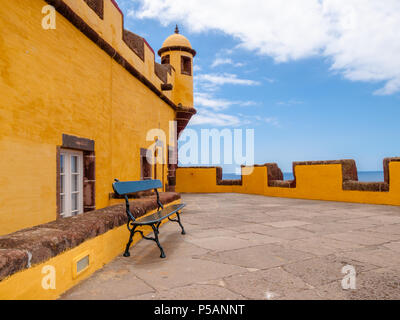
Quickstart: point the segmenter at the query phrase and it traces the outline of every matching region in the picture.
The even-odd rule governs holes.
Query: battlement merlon
[[[57,11],[106,52],[132,74],[147,86],[163,100],[175,110],[179,110],[178,103],[174,98],[175,92],[180,90],[179,85],[177,89],[175,83],[176,67],[167,64],[163,65],[155,62],[155,53],[145,39],[124,28],[124,15],[114,0],[44,0],[49,4],[55,7]],[[193,108],[193,104],[187,107]]]

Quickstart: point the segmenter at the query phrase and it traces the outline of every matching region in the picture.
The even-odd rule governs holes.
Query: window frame
[[[181,74],[188,75],[188,76],[192,76],[192,58],[188,56],[182,55],[181,58]],[[189,70],[186,69],[185,66],[189,66]]]
[[[84,174],[83,165],[84,155],[82,151],[71,150],[67,149],[60,149],[60,166],[59,170],[60,188],[58,197],[59,197],[60,204],[59,213],[60,217],[64,218],[78,215],[84,212],[83,190]],[[72,172],[72,161],[73,157],[77,157],[77,172]],[[72,207],[73,202],[72,197],[75,193],[77,196],[77,208],[75,211]],[[77,176],[77,188],[73,191],[73,176]],[[64,201],[62,200],[64,196]]]
[[[168,55],[164,55],[161,59],[161,63],[162,65],[169,64],[170,64],[170,54],[166,54]]]
[[[153,174],[152,166],[147,160],[147,152],[148,150],[144,148],[141,148],[140,153],[140,179],[143,180],[149,180],[153,179],[152,173]],[[147,176],[144,175],[147,173]]]

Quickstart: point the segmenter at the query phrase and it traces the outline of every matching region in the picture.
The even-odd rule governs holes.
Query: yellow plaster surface
[[[342,187],[342,169],[340,164],[312,165],[302,165],[296,166],[296,179],[297,183],[296,188],[269,187],[267,181],[267,167],[255,167],[253,171],[250,175],[243,175],[243,186],[229,186],[217,185],[216,180],[216,168],[178,168],[177,173],[177,184],[176,188],[177,192],[186,193],[243,193],[279,197],[350,202],[374,204],[400,205],[400,162],[391,162],[389,165],[390,177],[390,188],[389,192],[346,191]]]
[[[121,255],[125,248],[129,235],[126,225],[123,225],[95,238],[88,240],[77,247],[63,253],[43,263],[17,273],[6,279],[0,282],[0,300],[51,300],[59,297],[63,293],[91,275],[106,264],[113,260],[116,256]],[[89,253],[90,266],[76,277],[76,273],[74,269],[76,266],[75,262],[84,256]],[[46,276],[49,276],[46,267],[50,267],[55,269],[55,289],[44,289],[48,286],[42,286],[43,280],[46,284]],[[152,232],[151,227],[140,227],[146,236]],[[140,234],[135,234],[133,241],[133,245],[138,242],[141,238]],[[176,200],[169,205],[178,204],[182,200]],[[156,209],[148,214],[154,213]],[[164,224],[168,220],[163,220]]]
[[[62,145],[62,133],[94,140],[96,157],[96,207],[101,208],[110,205],[109,195],[113,179],[140,180],[140,148],[147,148],[155,142],[146,140],[146,134],[150,129],[159,128],[165,131],[168,142],[169,122],[175,119],[175,111],[148,88],[118,64],[60,14],[56,14],[57,30],[44,30],[41,23],[43,18],[42,9],[47,3],[41,0],[4,1],[0,7],[0,106],[0,236],[20,229],[56,220],[56,147]],[[145,62],[139,59],[122,40],[122,15],[109,0],[105,1],[104,22],[81,0],[67,0],[66,3],[109,42],[117,48],[124,57],[159,86],[161,82],[154,74],[154,53],[145,45]],[[167,167],[160,165],[157,169],[159,179],[166,183]]]

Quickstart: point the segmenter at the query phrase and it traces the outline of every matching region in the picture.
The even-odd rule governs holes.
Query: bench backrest
[[[142,181],[131,181],[121,182],[117,181],[113,183],[113,188],[115,193],[122,196],[125,195],[142,191],[146,191],[154,189],[162,188],[162,182],[159,180],[144,180]]]

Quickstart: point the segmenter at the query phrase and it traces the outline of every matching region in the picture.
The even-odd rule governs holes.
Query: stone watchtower
[[[187,38],[179,33],[178,27],[175,28],[175,33],[166,39],[158,53],[161,57],[161,63],[171,65],[175,71],[175,81],[172,95],[172,99],[177,105],[181,105],[185,108],[193,108],[193,59],[196,54]]]
[[[196,51],[192,48],[191,44],[187,38],[179,33],[178,25],[176,26],[175,33],[168,37],[164,42],[158,53],[161,58],[161,64],[166,65],[170,65],[174,70],[175,76],[173,82],[173,87],[171,95],[171,100],[178,106],[178,110],[176,111],[177,131],[178,137],[185,128],[196,111],[194,107],[193,90],[193,59],[196,55]],[[174,190],[176,185],[175,172],[177,165],[169,163],[168,172],[169,190]]]

